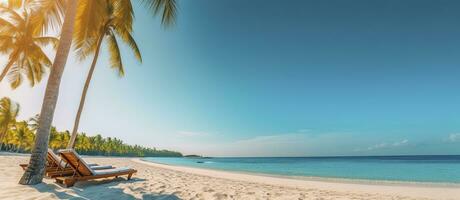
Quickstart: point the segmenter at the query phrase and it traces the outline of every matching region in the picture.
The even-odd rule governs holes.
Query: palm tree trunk
[[[28,167],[18,183],[25,185],[34,185],[42,182],[45,170],[46,156],[48,145],[51,126],[53,120],[55,108],[57,103],[59,93],[59,89],[62,76],[66,63],[71,46],[74,26],[78,0],[69,0],[67,3],[64,22],[61,31],[60,40],[57,51],[47,84],[44,98],[39,119],[39,127],[36,134],[35,143],[31,156]]]
[[[73,131],[72,132],[67,148],[72,150],[75,146],[75,142],[80,121],[81,116],[85,102],[90,83],[96,66],[103,38],[104,36],[102,31],[101,34],[98,40],[97,46],[93,60],[85,82],[80,101],[77,113],[74,123]]]

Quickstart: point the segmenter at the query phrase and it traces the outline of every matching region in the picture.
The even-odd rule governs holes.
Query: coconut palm
[[[3,138],[3,150],[8,151],[14,151],[15,147],[13,143],[14,137],[14,132],[15,126],[12,126],[6,133],[4,137]]]
[[[38,122],[39,116],[37,113],[34,117],[30,118],[28,122],[29,126],[30,129],[34,132],[36,132],[38,128]]]
[[[15,124],[16,122],[16,118],[18,115],[20,108],[19,104],[12,102],[9,98],[5,97],[1,99],[0,100],[0,150],[2,149],[3,141],[4,138],[9,128]]]
[[[94,71],[98,58],[100,49],[104,38],[107,40],[109,48],[111,66],[120,76],[124,76],[124,70],[121,58],[117,37],[127,43],[134,53],[137,60],[142,62],[141,55],[136,43],[131,35],[133,19],[133,9],[130,1],[120,0],[109,0],[105,1],[91,1],[84,3],[80,3],[77,16],[77,31],[75,40],[75,44],[81,59],[85,58],[94,52],[94,57],[89,71],[85,83],[81,97],[77,113],[75,118],[73,131],[67,148],[74,148],[81,116],[85,102],[87,93]],[[163,13],[162,18],[162,23],[167,26],[171,25],[175,22],[176,12],[176,2],[173,0],[163,0],[147,1],[143,1],[152,10],[154,14]],[[103,13],[104,16],[99,15]]]
[[[89,137],[87,137],[85,133],[83,133],[77,136],[75,148],[78,151],[86,152],[90,150],[91,149],[91,145]]]
[[[59,44],[57,48],[56,54],[45,91],[45,95],[40,114],[39,125],[37,132],[34,146],[29,164],[29,166],[18,183],[27,185],[40,183],[43,178],[46,156],[51,125],[53,119],[57,101],[59,94],[59,89],[62,75],[69,53],[72,42],[72,37],[78,3],[78,0],[67,0],[67,2],[64,20],[61,31]],[[162,23],[166,25],[172,25],[176,15],[176,0],[140,0],[151,7],[154,14],[162,13]],[[43,0],[47,2],[52,0]]]
[[[81,59],[84,59],[91,54],[94,54],[91,66],[86,79],[76,117],[70,141],[67,148],[74,148],[80,120],[89,87],[96,65],[103,41],[107,43],[110,56],[110,67],[120,76],[124,76],[124,69],[118,42],[120,40],[127,44],[132,50],[137,60],[140,62],[142,61],[140,52],[136,43],[131,34],[132,30],[134,12],[130,1],[122,0],[106,0],[104,1],[92,1],[78,9],[77,20],[76,26],[78,30],[75,37],[75,44],[77,48],[77,52]],[[96,9],[100,20],[88,19],[88,12],[93,13]],[[91,25],[86,25],[90,23]]]
[[[8,54],[8,59],[6,64],[0,74],[0,82],[8,75],[11,87],[16,88],[20,85],[25,77],[27,78],[32,86],[41,81],[46,68],[48,68],[52,65],[50,60],[42,49],[48,45],[56,46],[58,42],[57,38],[49,36],[43,36],[40,30],[42,26],[37,23],[33,23],[33,17],[30,10],[26,9],[19,13],[10,7],[0,5],[0,28],[0,54]]]
[[[50,73],[40,114],[39,123],[39,127],[36,134],[35,143],[31,156],[27,170],[24,173],[19,182],[21,184],[28,185],[41,183],[44,175],[46,156],[48,146],[50,130],[59,93],[60,82],[70,49],[71,45],[77,5],[77,0],[68,0],[65,11],[65,16],[61,31],[60,38],[55,57]]]
[[[60,149],[62,142],[61,142],[63,138],[63,134],[59,134],[55,127],[52,127],[50,131],[50,137],[49,144],[49,148],[54,149]]]
[[[22,122],[17,123],[15,128],[13,132],[12,144],[16,146],[16,152],[18,152],[23,149],[27,150],[32,147],[34,136],[33,132],[30,130],[26,121],[22,121]]]

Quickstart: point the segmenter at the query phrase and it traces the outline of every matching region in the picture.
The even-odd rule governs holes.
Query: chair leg
[[[64,182],[65,187],[70,187],[74,186],[74,185],[76,181],[75,179],[65,179]]]
[[[63,184],[63,181],[59,179],[54,180],[57,182],[55,183],[62,184]]]

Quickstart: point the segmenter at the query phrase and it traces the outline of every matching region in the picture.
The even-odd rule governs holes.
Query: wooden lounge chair
[[[59,176],[73,175],[73,169],[69,166],[68,166],[66,161],[63,160],[54,153],[52,149],[48,149],[47,155],[47,159],[45,172],[45,176],[52,178]],[[114,168],[113,167],[109,165],[104,166],[100,166],[97,164],[89,164],[90,167],[95,170],[110,169]],[[26,170],[28,166],[28,164],[20,164],[20,166],[24,169],[22,170]]]
[[[137,170],[126,167],[110,169],[102,170],[95,170],[90,167],[73,149],[68,149],[59,151],[61,156],[69,165],[73,169],[74,173],[70,176],[56,177],[56,182],[64,185],[67,187],[71,187],[78,181],[90,180],[103,178],[123,176],[123,175],[127,175],[127,180],[130,180],[133,174],[137,172]]]

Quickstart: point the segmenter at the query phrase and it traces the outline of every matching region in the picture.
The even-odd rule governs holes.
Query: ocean
[[[241,172],[257,173],[271,175],[290,176],[294,178],[311,177],[342,179],[350,179],[380,181],[415,182],[442,183],[460,183],[460,155],[430,155],[428,156],[364,156],[342,157],[227,157],[205,158],[145,158],[142,160],[153,162],[173,165],[212,169]]]

